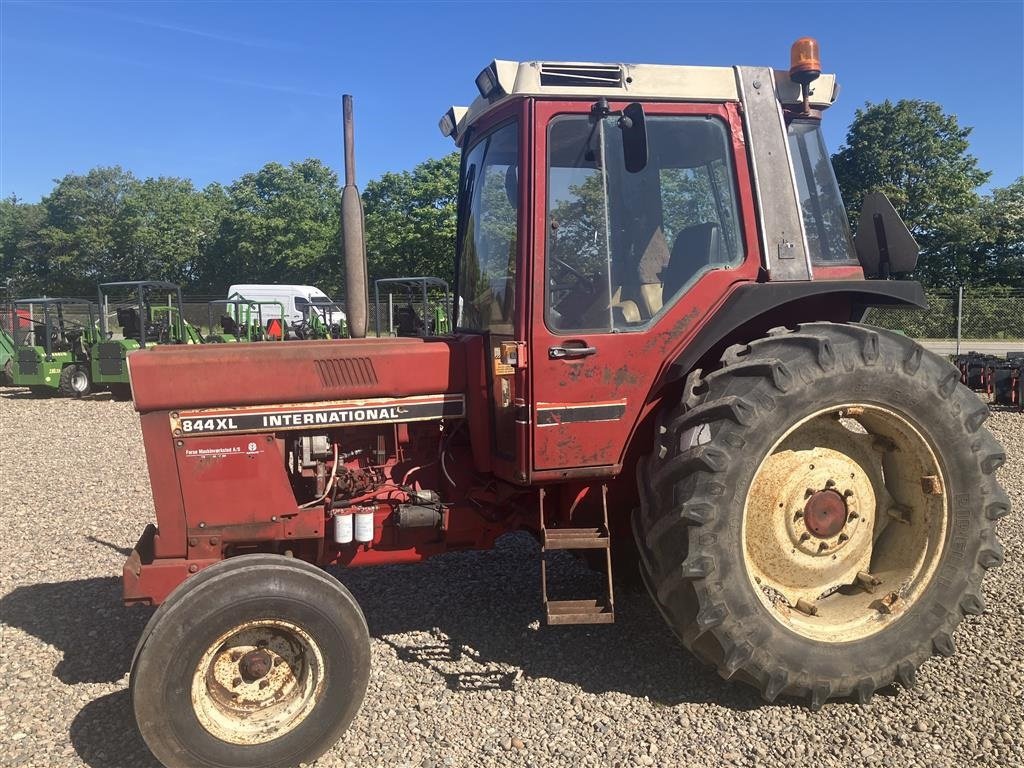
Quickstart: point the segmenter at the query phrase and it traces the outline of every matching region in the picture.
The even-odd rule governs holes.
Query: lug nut
[[[836,484],[835,480],[831,479],[830,479],[826,481],[826,488],[832,488],[836,486]]]
[[[232,687],[237,687],[241,685],[243,680],[239,677],[237,677],[233,679],[232,683]]]
[[[844,542],[848,540],[850,538],[845,534],[841,533],[838,537],[838,541],[840,542]]]
[[[817,605],[800,597],[794,607],[803,614],[810,616],[816,616],[818,612]]]
[[[800,542],[804,542],[810,539],[810,534],[806,532],[800,536]]]
[[[825,542],[821,542],[819,545],[818,550],[820,552],[827,550],[829,545]]]

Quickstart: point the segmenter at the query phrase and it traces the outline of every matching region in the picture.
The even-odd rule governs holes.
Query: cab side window
[[[598,120],[588,115],[556,116],[548,128],[547,325],[554,331],[626,331],[644,329],[705,272],[737,266],[744,257],[737,210],[737,197],[727,125],[719,120],[700,116],[656,116],[647,118],[649,157],[646,167],[634,174],[626,170],[616,116]]]

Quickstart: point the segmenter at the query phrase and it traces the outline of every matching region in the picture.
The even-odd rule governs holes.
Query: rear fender
[[[682,378],[696,367],[714,367],[724,349],[733,344],[747,342],[762,336],[771,328],[818,321],[859,322],[869,307],[892,306],[906,306],[927,309],[927,304],[921,284],[910,281],[855,280],[837,280],[816,282],[749,283],[740,286],[730,294],[721,307],[700,329],[693,339],[679,355],[662,380],[655,385],[652,397],[667,384]]]

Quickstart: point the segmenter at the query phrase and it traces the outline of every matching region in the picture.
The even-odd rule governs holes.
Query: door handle
[[[548,349],[549,359],[572,359],[586,357],[597,353],[597,348],[590,346],[571,347],[559,346],[553,346]]]

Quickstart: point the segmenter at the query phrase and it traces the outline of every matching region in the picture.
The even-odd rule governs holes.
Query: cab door
[[[529,355],[531,384],[532,476],[536,478],[617,474],[630,434],[645,408],[653,383],[734,283],[756,277],[759,258],[740,121],[735,105],[645,104],[649,153],[646,167],[634,172],[626,171],[617,112],[627,105],[611,103],[612,115],[596,118],[589,103],[538,103],[534,162],[539,193],[535,208],[532,326]]]

